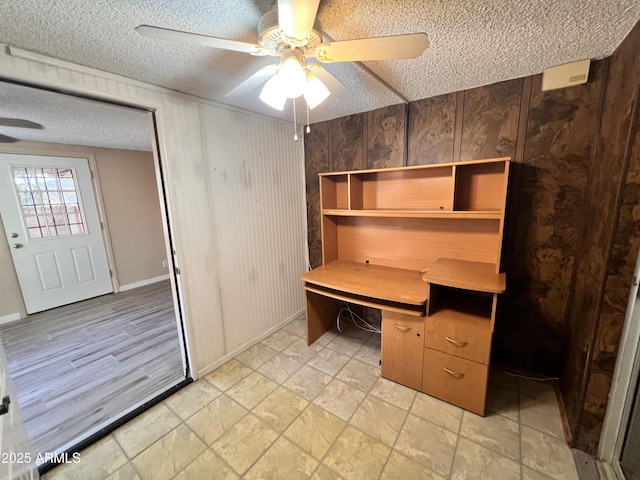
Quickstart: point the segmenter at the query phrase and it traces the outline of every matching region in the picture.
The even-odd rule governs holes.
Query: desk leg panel
[[[313,292],[305,290],[306,298],[307,341],[308,346],[312,344],[328,331],[330,330],[335,323],[340,307],[339,301],[335,299]]]

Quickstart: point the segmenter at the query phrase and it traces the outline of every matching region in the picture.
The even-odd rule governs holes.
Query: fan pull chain
[[[293,106],[294,126],[294,141],[298,141],[297,129],[297,125],[296,112],[295,98],[293,98]]]
[[[308,135],[311,131],[310,127],[309,112],[309,108],[308,103],[305,102],[306,106],[307,122],[306,132]]]

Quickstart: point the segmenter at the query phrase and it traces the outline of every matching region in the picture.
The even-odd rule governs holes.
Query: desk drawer
[[[429,348],[424,348],[424,357],[422,391],[428,394],[480,415],[484,415],[488,374],[488,366],[437,351]]]
[[[488,365],[490,357],[492,334],[490,330],[490,322],[481,320],[470,321],[443,316],[434,315],[426,318],[425,335],[425,346],[439,351]]]

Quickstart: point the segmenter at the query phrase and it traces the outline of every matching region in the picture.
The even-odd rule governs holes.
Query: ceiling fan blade
[[[0,143],[15,143],[19,141],[19,139],[12,137],[0,134]]]
[[[325,69],[318,64],[311,63],[306,65],[310,72],[320,79],[324,85],[328,88],[332,95],[337,96],[341,95],[347,92],[349,90],[344,85]]]
[[[314,24],[319,4],[319,0],[278,0],[278,22],[288,41],[294,46],[305,46]]]
[[[238,97],[246,95],[261,85],[274,75],[279,67],[278,63],[272,65],[268,65],[262,68],[252,75],[226,94],[225,97]]]
[[[422,54],[429,45],[428,36],[424,33],[410,34],[330,42],[319,45],[313,53],[307,56],[314,56],[319,60],[325,63],[349,61],[369,61],[404,58],[413,58]]]
[[[269,49],[260,45],[199,34],[146,25],[140,25],[134,29],[141,35],[150,38],[188,43],[203,46],[247,53],[262,56],[271,54]]]
[[[9,118],[5,117],[0,119],[0,126],[36,129],[41,129],[45,128],[41,124],[24,119],[14,118]]]

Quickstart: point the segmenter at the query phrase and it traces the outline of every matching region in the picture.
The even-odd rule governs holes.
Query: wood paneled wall
[[[318,172],[450,162],[509,155],[513,158],[502,266],[508,277],[508,291],[500,299],[492,358],[516,367],[560,378],[573,444],[593,454],[598,441],[640,239],[640,135],[638,125],[640,28],[638,24],[613,57],[593,63],[588,84],[542,93],[540,75],[516,79],[468,90],[399,105],[312,125],[312,132],[305,138],[309,247],[312,267],[321,265],[319,214]]]
[[[581,260],[576,266],[574,276],[573,299],[567,317],[567,324],[571,340],[562,388],[568,417],[573,430],[575,446],[586,451],[595,452],[598,444],[615,366],[628,298],[640,244],[640,86],[640,22],[635,27],[610,59],[596,143],[585,204],[583,226],[577,247]]]

